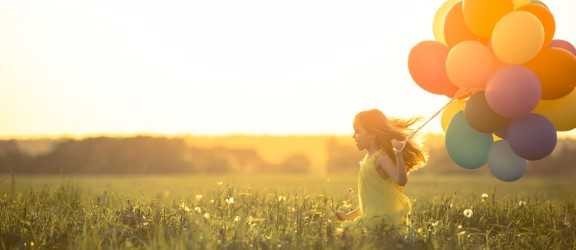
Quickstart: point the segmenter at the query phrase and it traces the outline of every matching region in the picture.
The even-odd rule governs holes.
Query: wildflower
[[[352,205],[347,201],[349,200],[343,200],[342,203],[343,208],[346,208],[347,209],[351,207]]]
[[[473,214],[473,213],[472,209],[465,209],[463,212],[464,216],[468,218],[471,218]]]
[[[195,207],[194,209],[197,213],[201,213],[202,211],[203,210],[199,207]]]
[[[214,200],[212,199],[211,198],[210,203],[214,203]]]
[[[528,205],[527,204],[527,202],[525,201],[519,201],[518,205],[521,207]]]
[[[240,218],[240,216],[235,216],[234,221],[235,222],[239,222]]]
[[[187,206],[185,205],[183,209],[185,212],[189,212],[192,210]]]
[[[481,196],[481,201],[483,202],[489,197],[487,193],[483,193]]]
[[[250,216],[248,216],[247,219],[247,224],[253,225],[254,223],[255,225],[255,222],[263,221],[265,219],[261,218],[257,218]]]
[[[458,225],[458,227],[456,228],[461,229],[462,227],[462,225]]]
[[[207,213],[204,213],[203,217],[206,219],[210,219],[210,214],[206,212]]]
[[[436,221],[431,224],[434,228],[435,227],[438,226],[439,222],[440,221]]]
[[[228,197],[230,198],[225,199],[225,202],[229,205],[234,204],[234,198],[232,197]]]
[[[278,196],[278,200],[279,202],[286,201],[286,197],[284,196]]]
[[[181,202],[180,207],[180,209],[184,210],[185,212],[189,212],[192,210],[183,202]]]
[[[563,219],[563,225],[569,227],[571,226],[571,224],[567,217],[565,216]]]
[[[196,194],[195,197],[196,200],[198,201],[202,199],[203,197],[203,195],[201,194]]]

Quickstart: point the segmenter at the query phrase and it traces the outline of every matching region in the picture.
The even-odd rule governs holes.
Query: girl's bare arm
[[[378,167],[382,169],[386,172],[388,176],[392,178],[398,185],[403,186],[407,183],[407,177],[404,160],[400,151],[395,154],[396,161],[393,163],[389,157],[382,155],[379,156],[377,160],[378,162]]]

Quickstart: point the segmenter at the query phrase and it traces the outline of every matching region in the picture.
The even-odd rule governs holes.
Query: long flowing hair
[[[394,152],[392,148],[391,139],[395,139],[401,141],[406,139],[412,131],[411,126],[420,120],[420,118],[400,119],[394,118],[388,119],[379,109],[372,109],[360,112],[355,116],[354,123],[354,128],[357,129],[360,127],[364,128],[367,132],[375,136],[375,142],[378,148],[383,151],[394,161],[396,160]],[[402,154],[406,167],[406,171],[410,172],[422,167],[427,160],[427,156],[425,156],[419,146],[411,139],[407,142]]]

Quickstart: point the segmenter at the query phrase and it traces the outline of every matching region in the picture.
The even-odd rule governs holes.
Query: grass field
[[[10,183],[7,176],[0,176],[0,249],[42,248],[95,249],[298,249],[511,249],[576,249],[576,202],[575,182],[570,179],[525,178],[515,183],[504,183],[482,175],[452,176],[414,175],[405,190],[413,203],[411,237],[407,239],[386,228],[370,231],[356,230],[343,233],[331,209],[349,210],[356,207],[356,175],[344,175],[321,177],[293,175],[219,176],[184,176],[17,176],[16,195],[10,196]]]

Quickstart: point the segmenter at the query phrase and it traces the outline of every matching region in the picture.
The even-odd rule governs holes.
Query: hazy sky
[[[61,135],[86,135],[108,133],[262,133],[283,134],[303,133],[344,134],[351,133],[352,118],[357,111],[377,107],[392,116],[431,115],[449,99],[425,92],[412,81],[407,70],[408,51],[419,41],[432,39],[432,20],[443,0],[383,1],[292,0],[288,1],[262,0],[158,1],[90,0],[0,0],[0,136]],[[545,2],[552,9],[557,21],[556,37],[576,42],[576,0],[551,0]],[[427,129],[440,130],[439,121],[434,121]]]

